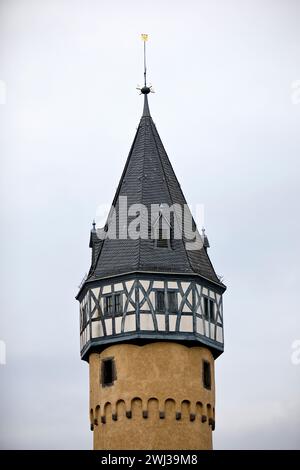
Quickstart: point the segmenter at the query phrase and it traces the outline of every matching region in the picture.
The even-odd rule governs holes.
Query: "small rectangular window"
[[[214,301],[210,299],[209,303],[210,305],[210,321],[213,322],[214,322],[215,316],[215,312],[214,308],[215,306]]]
[[[177,294],[178,293],[174,291],[170,291],[169,293],[168,291],[168,298],[169,308],[169,312],[174,313],[176,313],[178,309]]]
[[[156,240],[156,247],[163,248],[169,248],[169,241],[170,243],[169,236],[169,231],[166,229],[159,228],[158,233],[158,237]]]
[[[115,379],[116,379],[114,358],[107,358],[102,360],[101,367],[101,382],[103,387],[113,385]]]
[[[165,307],[164,292],[163,290],[156,292],[156,310],[160,312],[164,312],[165,311]]]
[[[104,300],[104,307],[105,313],[110,314],[112,313],[112,296],[110,295],[108,296],[106,296]]]
[[[211,370],[210,363],[207,361],[203,361],[203,387],[209,390],[211,389]]]
[[[88,315],[87,304],[85,304],[84,306],[83,304],[82,311],[82,326],[83,328],[87,325],[88,321]]]
[[[209,320],[209,304],[208,300],[210,300],[206,297],[203,298],[204,302],[204,318],[207,320]]]
[[[119,294],[115,294],[114,299],[115,309],[115,313],[121,313],[121,295]]]

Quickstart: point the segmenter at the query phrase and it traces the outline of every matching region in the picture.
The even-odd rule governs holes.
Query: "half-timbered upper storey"
[[[99,231],[94,227],[89,238],[92,251],[92,260],[88,275],[77,296],[80,306],[81,349],[83,358],[87,358],[91,348],[98,348],[111,343],[123,341],[169,340],[201,342],[212,349],[216,356],[223,352],[223,331],[222,294],[226,288],[217,276],[207,253],[208,239],[199,235],[195,222],[185,223],[189,216],[185,198],[151,116],[147,96],[149,88],[144,86],[144,110],[117,189],[105,227]]]

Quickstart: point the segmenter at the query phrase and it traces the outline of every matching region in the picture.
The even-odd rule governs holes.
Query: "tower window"
[[[111,386],[113,385],[116,378],[115,362],[113,358],[106,358],[102,360],[101,367],[101,382],[103,387],[107,386]]]
[[[115,294],[114,299],[115,309],[115,313],[121,313],[121,298],[120,294]]]
[[[86,324],[87,326],[88,321],[88,317],[87,304],[85,304],[84,306],[83,304],[82,311],[82,328],[85,328]]]
[[[210,363],[207,361],[203,361],[203,387],[209,390],[211,389],[211,370]]]
[[[113,313],[118,314],[122,312],[122,301],[121,294],[112,294],[110,295],[106,295],[104,298],[104,313],[108,315],[112,315]]]
[[[209,301],[208,303],[209,299],[206,297],[204,297],[204,316],[206,320],[209,320]]]
[[[165,311],[165,307],[164,292],[163,290],[158,290],[156,293],[156,310],[160,312],[164,312]]]
[[[169,293],[168,291],[168,296],[169,312],[174,313],[176,313],[178,309],[177,294],[178,293],[174,291],[170,291]]]
[[[177,292],[175,291],[169,291],[167,292],[168,300],[168,308],[169,312],[174,313],[176,313],[178,309]],[[164,290],[157,290],[156,293],[156,310],[160,312],[164,312],[166,308],[165,303],[165,294]]]
[[[104,307],[105,313],[110,314],[112,313],[112,307],[113,305],[112,300],[112,296],[110,295],[105,297],[105,303]]]
[[[204,317],[206,320],[214,322],[215,316],[215,304],[213,300],[208,298],[209,297],[205,297],[203,298],[204,302]]]
[[[209,301],[210,307],[210,321],[214,322],[215,314],[214,309],[215,305],[213,300],[210,299]]]

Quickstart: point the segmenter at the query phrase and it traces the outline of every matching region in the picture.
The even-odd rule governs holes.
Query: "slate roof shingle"
[[[215,272],[206,250],[203,246],[196,250],[187,250],[184,239],[172,239],[172,249],[154,248],[153,239],[111,239],[107,237],[103,240],[97,239],[96,233],[92,233],[90,241],[90,245],[93,251],[92,256],[92,262],[87,281],[91,281],[109,276],[135,271],[194,274],[200,275],[223,286]],[[150,214],[150,205],[165,203],[169,205],[178,204],[182,207],[186,202],[184,195],[163,145],[155,125],[150,114],[147,95],[144,94],[144,110],[120,180],[113,202],[117,215],[117,227],[119,222],[118,213],[120,201],[120,196],[127,196],[128,207],[132,204],[145,204]]]

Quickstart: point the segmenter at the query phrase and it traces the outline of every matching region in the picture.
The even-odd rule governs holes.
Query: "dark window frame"
[[[116,371],[116,366],[114,357],[106,357],[108,358],[103,358],[101,361],[101,371],[100,382],[102,386],[102,387],[106,387],[113,386],[117,378]],[[112,368],[109,371],[108,367]]]
[[[209,361],[205,360],[203,360],[202,363],[202,379],[204,388],[208,390],[211,390],[212,383],[211,370],[211,365]]]
[[[83,306],[82,304],[82,322],[81,329],[84,330],[87,326],[89,322],[89,318],[88,305],[86,302]]]
[[[116,293],[114,294],[113,305],[115,314],[119,314],[122,313],[122,297],[120,293]],[[118,303],[117,301],[118,298]]]
[[[178,291],[177,289],[171,290],[168,289],[167,293],[168,297],[168,309],[169,313],[178,313]],[[174,307],[171,308],[170,295],[170,294],[174,295],[175,299]]]
[[[168,312],[171,313],[178,313],[178,289],[167,289],[168,308]],[[155,308],[157,312],[165,312],[167,308],[166,305],[166,298],[165,291],[162,287],[161,289],[156,289],[155,292]],[[171,306],[170,298],[170,294],[174,295],[175,299],[174,306]],[[159,296],[162,296],[163,300],[163,302],[159,301]]]
[[[171,249],[172,247],[171,241],[173,233],[172,227],[168,223],[169,227],[168,228],[164,228],[162,224],[162,215],[160,214],[158,220],[152,228],[151,232],[151,236],[154,240],[154,248],[161,249]],[[164,238],[164,234],[168,236]]]
[[[164,228],[159,227],[158,232],[158,237],[155,238],[155,246],[156,248],[160,248],[169,249],[170,247],[170,236],[166,238],[163,236],[163,232],[167,232],[167,229],[162,229]]]
[[[215,304],[214,300],[210,299],[209,300],[209,309],[210,321],[213,322],[215,321]]]
[[[156,305],[155,303],[156,311],[159,312],[165,312],[166,307],[165,302],[165,293],[163,289],[157,289],[155,293],[156,297]],[[159,296],[162,296],[162,302],[161,304],[161,300],[159,300]],[[159,308],[162,306],[164,308]]]
[[[203,309],[204,319],[211,322],[215,322],[215,302],[214,300],[207,296],[203,296]]]
[[[123,307],[122,302],[122,292],[115,292],[117,293],[112,293],[103,295],[104,303],[103,307],[104,313],[107,316],[119,315],[122,314]],[[108,309],[107,302],[110,297],[111,301],[111,305]],[[120,299],[118,304],[117,305],[116,298]]]

